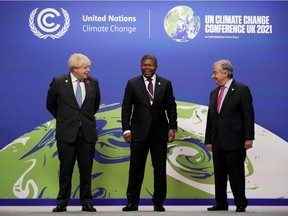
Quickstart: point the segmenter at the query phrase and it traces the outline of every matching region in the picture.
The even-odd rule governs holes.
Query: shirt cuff
[[[124,135],[128,133],[131,133],[131,130],[127,130],[125,131],[124,131],[123,135],[124,133]]]

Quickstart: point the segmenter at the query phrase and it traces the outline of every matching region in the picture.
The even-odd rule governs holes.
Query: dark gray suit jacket
[[[153,130],[157,135],[156,139],[163,142],[168,142],[168,130],[173,129],[177,130],[177,114],[175,98],[173,94],[173,90],[172,85],[170,81],[159,76],[156,76],[156,80],[154,94],[154,100],[152,105],[150,104],[149,97],[142,75],[132,79],[128,81],[125,91],[125,93],[122,105],[122,127],[123,131],[131,130],[132,134],[132,140],[134,141],[141,142],[146,140],[150,130],[153,126]]]
[[[205,137],[205,144],[212,144],[213,151],[220,148],[220,144],[223,149],[227,151],[233,151],[237,150],[244,149],[244,144],[245,140],[254,140],[254,111],[252,103],[252,98],[250,90],[246,85],[237,82],[233,80],[224,99],[220,113],[218,113],[216,108],[218,93],[220,89],[219,87],[213,90],[210,95],[210,99],[207,119],[207,123]]]
[[[48,91],[47,99],[46,103],[46,107],[56,120],[56,140],[58,141],[71,143],[76,140],[79,128],[80,122],[82,127],[84,136],[87,142],[97,142],[98,136],[96,126],[96,120],[94,116],[98,110],[100,105],[100,92],[98,80],[89,76],[84,82],[85,83],[86,95],[81,108],[78,106],[73,89],[73,87],[70,74],[66,74],[53,78],[52,82]]]

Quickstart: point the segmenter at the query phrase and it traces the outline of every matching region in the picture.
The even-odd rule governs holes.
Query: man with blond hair
[[[71,55],[68,61],[69,73],[53,78],[52,82],[48,91],[46,106],[47,110],[51,113],[56,120],[56,133],[55,138],[57,142],[58,156],[60,161],[59,180],[59,192],[57,198],[57,205],[52,212],[60,212],[67,211],[67,206],[69,202],[71,193],[71,183],[74,166],[77,159],[80,176],[80,199],[82,206],[82,211],[95,212],[96,210],[93,206],[93,196],[91,190],[91,175],[96,142],[98,138],[95,115],[99,108],[100,104],[100,92],[98,80],[88,75],[90,71],[90,61],[88,57],[82,54],[76,53]]]

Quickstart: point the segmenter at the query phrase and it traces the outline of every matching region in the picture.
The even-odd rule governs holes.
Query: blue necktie
[[[80,108],[82,104],[82,92],[80,84],[80,82],[81,81],[77,80],[76,93],[76,99],[79,106]]]

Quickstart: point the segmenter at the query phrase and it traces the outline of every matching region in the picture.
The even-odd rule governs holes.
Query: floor
[[[207,209],[208,206],[165,206],[166,210],[165,212],[154,212],[152,206],[139,206],[139,211],[127,212],[122,212],[122,206],[95,206],[97,212],[89,213],[91,212],[82,212],[80,206],[68,206],[67,212],[55,213],[51,212],[54,206],[0,206],[0,216],[39,216],[51,216],[56,214],[76,216],[85,215],[90,215],[94,214],[106,216],[133,216],[147,216],[154,215],[158,214],[162,216],[215,216],[219,215],[224,216],[246,215],[257,216],[288,216],[288,206],[248,206],[245,213],[241,213],[235,212],[235,207],[233,206],[229,207],[229,211],[208,212]]]

